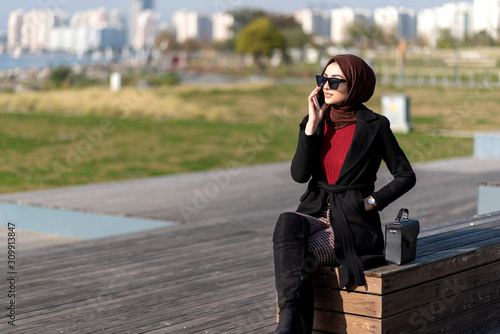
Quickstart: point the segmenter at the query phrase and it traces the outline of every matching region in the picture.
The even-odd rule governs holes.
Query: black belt
[[[345,193],[348,200],[356,201],[357,199],[355,190],[358,190],[369,187],[365,184],[344,186],[342,185],[331,185],[321,181],[317,185],[328,193],[328,203],[330,207],[330,218],[332,221],[331,225],[334,233],[334,240],[335,256],[337,261],[340,265],[339,269],[340,275],[339,279],[341,288],[348,284],[352,279],[359,287],[366,283],[364,275],[364,267],[363,263],[357,254],[355,248],[354,237],[349,226],[349,220],[344,211],[343,205],[344,200],[338,195]]]

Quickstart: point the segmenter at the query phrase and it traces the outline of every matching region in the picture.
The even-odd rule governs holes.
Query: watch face
[[[369,204],[371,205],[375,204],[375,199],[373,198],[369,198],[368,201]]]

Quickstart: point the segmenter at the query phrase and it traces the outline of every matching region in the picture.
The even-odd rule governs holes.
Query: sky
[[[155,0],[155,4],[157,11],[161,14],[160,21],[165,22],[170,22],[172,13],[180,9],[194,10],[198,12],[207,13],[229,10],[242,7],[261,8],[273,12],[291,13],[299,9],[312,7],[321,8],[330,8],[347,6],[371,9],[392,5],[398,7],[400,6],[417,10],[439,6],[445,3],[455,2],[451,0],[352,0],[348,1],[334,0]],[[3,1],[0,5],[0,30],[6,31],[9,13],[20,8],[27,10],[38,8],[60,9],[69,13],[73,13],[80,10],[93,9],[104,6],[110,9],[115,8],[120,9],[123,13],[128,15],[130,0],[20,0],[15,1]]]

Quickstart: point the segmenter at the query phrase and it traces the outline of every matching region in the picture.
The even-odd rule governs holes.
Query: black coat
[[[343,200],[343,209],[347,218],[349,227],[354,238],[355,250],[358,256],[377,254],[382,254],[384,246],[380,217],[378,212],[412,188],[416,182],[416,177],[408,160],[399,145],[390,128],[390,124],[387,118],[368,109],[358,110],[358,116],[353,140],[347,154],[338,179],[336,185],[342,186],[365,185],[362,189],[349,191],[339,195]],[[300,125],[300,131],[297,149],[291,165],[291,174],[293,179],[301,184],[309,181],[308,188],[301,198],[297,211],[309,215],[314,215],[327,205],[328,193],[318,186],[319,181],[326,182],[326,177],[320,162],[320,154],[322,143],[325,123],[320,123],[315,134],[309,136],[305,134],[305,127],[308,120],[307,115]],[[383,159],[394,179],[379,190],[375,191],[376,175]],[[376,201],[378,210],[364,211],[364,198],[372,195]]]

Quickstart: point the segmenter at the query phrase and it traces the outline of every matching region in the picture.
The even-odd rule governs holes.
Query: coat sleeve
[[[400,147],[393,133],[390,128],[389,120],[384,117],[383,122],[382,135],[384,148],[383,151],[383,159],[394,179],[378,191],[372,194],[377,204],[377,208],[381,211],[388,205],[413,188],[416,183],[416,176],[406,156]]]
[[[294,180],[299,183],[304,183],[308,182],[312,175],[314,169],[317,164],[317,158],[318,160],[322,141],[322,135],[317,132],[312,135],[305,135],[305,129],[308,119],[307,115],[300,124],[300,128],[297,148],[291,164],[291,175]]]

